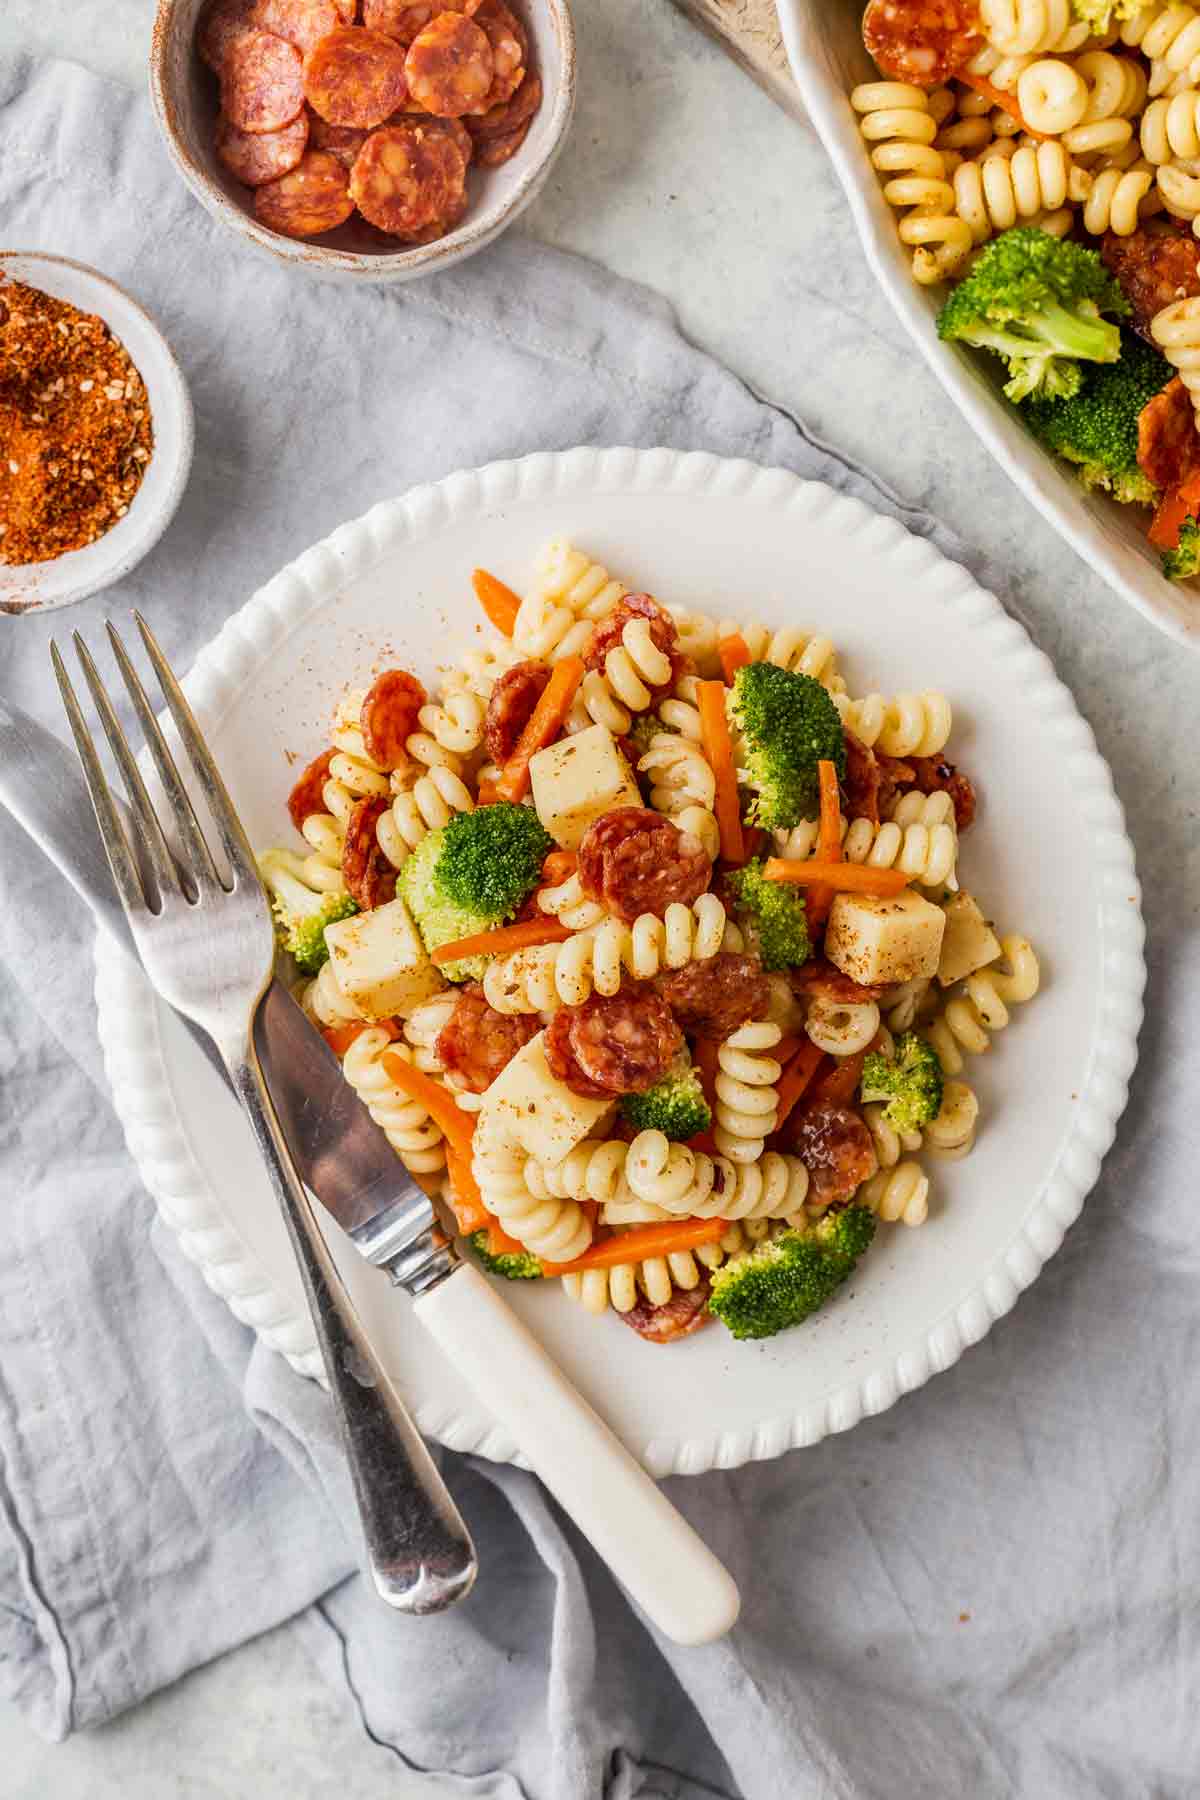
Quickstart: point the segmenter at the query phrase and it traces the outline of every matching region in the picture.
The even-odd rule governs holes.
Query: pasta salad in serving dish
[[[959,874],[959,843],[975,817],[974,785],[947,760],[951,704],[940,692],[852,695],[828,637],[703,616],[631,590],[568,542],[544,550],[524,598],[481,569],[474,588],[496,636],[468,651],[431,696],[412,672],[391,667],[338,704],[330,742],[294,782],[287,806],[304,847],[267,849],[259,860],[306,1011],[408,1169],[446,1202],[486,1268],[515,1280],[556,1278],[590,1312],[612,1311],[651,1342],[670,1342],[717,1318],[737,1338],[768,1337],[807,1318],[849,1277],[880,1224],[918,1226],[929,1216],[927,1159],[963,1157],[973,1145],[979,1110],[966,1065],[1038,990],[1038,957],[1021,935],[998,936]]]
[[[1163,573],[1177,582],[1200,574],[1200,71],[1200,6],[1181,0],[870,0],[863,15],[863,39],[881,78],[856,85],[848,96],[919,283],[951,285],[936,322],[941,338],[979,347],[1004,365],[1004,392],[1044,447],[1071,465],[1085,486],[1147,510],[1147,535],[1161,553]]]

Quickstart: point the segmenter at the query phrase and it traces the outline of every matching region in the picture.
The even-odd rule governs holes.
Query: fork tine
[[[123,822],[114,800],[72,684],[56,642],[50,639],[51,657],[57,683],[71,729],[110,868],[126,911],[143,911],[146,905],[141,879]]]
[[[75,630],[72,640],[107,738],[128,792],[136,838],[150,865],[158,891],[159,902],[164,905],[170,896],[182,892],[179,876],[168,845],[126,737],[82,635]]]
[[[237,882],[247,881],[256,886],[262,885],[257,863],[231,799],[184,694],[150,628],[141,614],[135,608],[134,617],[196,777],[200,783]]]
[[[201,891],[217,891],[221,885],[213,858],[174,759],[168,747],[138,674],[113,623],[107,620],[106,627],[115,658],[136,712],[161,781],[183,846],[185,866]]]

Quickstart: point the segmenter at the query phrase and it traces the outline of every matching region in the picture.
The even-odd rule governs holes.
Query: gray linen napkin
[[[91,925],[14,831],[0,819],[0,1065],[4,1078],[0,1228],[0,1679],[40,1729],[55,1736],[110,1716],[188,1668],[301,1609],[314,1651],[359,1709],[364,1730],[463,1793],[535,1800],[743,1793],[747,1796],[1182,1796],[1200,1763],[1187,1677],[1196,1660],[1195,1520],[1200,1499],[1200,1429],[1170,1378],[1196,1364],[1195,1254],[1177,1173],[1197,1168],[1196,1122],[1186,1111],[1184,1020],[1200,1003],[1195,965],[1172,968],[1173,1008],[1154,1022],[1143,1062],[1159,1079],[1153,1122],[1143,1083],[1100,1192],[1033,1294],[969,1357],[898,1410],[780,1463],[670,1484],[673,1497],[736,1573],[745,1599],[742,1623],[723,1644],[687,1653],[655,1640],[528,1474],[446,1455],[447,1476],[483,1548],[485,1575],[469,1602],[438,1621],[395,1619],[352,1577],[353,1515],[323,1395],[254,1343],[185,1261],[142,1190],[107,1101],[89,1003]],[[256,585],[325,531],[412,483],[491,458],[585,442],[701,447],[785,466],[861,495],[954,553],[953,541],[684,341],[660,299],[514,233],[462,269],[410,289],[352,292],[285,277],[237,248],[186,195],[162,155],[145,105],[72,67],[0,66],[0,195],[8,243],[79,255],[131,286],[166,328],[191,382],[200,428],[193,478],[178,521],[125,587],[58,622],[91,630],[107,606],[140,604],[180,668]],[[6,687],[57,728],[45,649],[53,619],[4,624]]]

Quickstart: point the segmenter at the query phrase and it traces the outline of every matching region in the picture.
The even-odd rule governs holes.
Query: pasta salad
[[[980,1112],[966,1066],[1039,988],[1038,957],[1022,935],[998,935],[959,875],[959,842],[976,815],[975,787],[947,758],[952,706],[941,692],[851,695],[828,637],[696,614],[632,590],[568,542],[551,542],[524,597],[479,569],[474,590],[496,634],[467,652],[432,696],[412,672],[390,667],[338,705],[329,744],[299,775],[287,804],[302,847],[273,847],[259,858],[306,1011],[406,1166],[448,1206],[486,1268],[513,1279],[554,1279],[589,1312],[612,1312],[651,1342],[672,1342],[716,1318],[737,1338],[766,1337],[803,1321],[849,1277],[881,1223],[919,1227],[929,1217],[929,1162],[969,1152]]]
[[[1170,579],[1184,580],[1200,572],[1200,204],[1200,7],[1183,0],[869,0],[862,35],[881,77],[855,86],[849,98],[920,284],[953,288],[938,316],[939,336],[979,347],[1001,359],[1008,375],[1003,389],[1040,442],[1072,466],[1086,486],[1147,510],[1147,532]]]

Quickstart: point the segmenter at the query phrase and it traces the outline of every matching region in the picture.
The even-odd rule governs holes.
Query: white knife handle
[[[575,1389],[480,1271],[464,1263],[454,1274],[414,1302],[416,1314],[461,1375],[518,1444],[529,1463],[655,1625],[677,1644],[698,1645],[716,1639],[731,1628],[741,1606],[737,1587],[726,1570],[654,1482]]]

